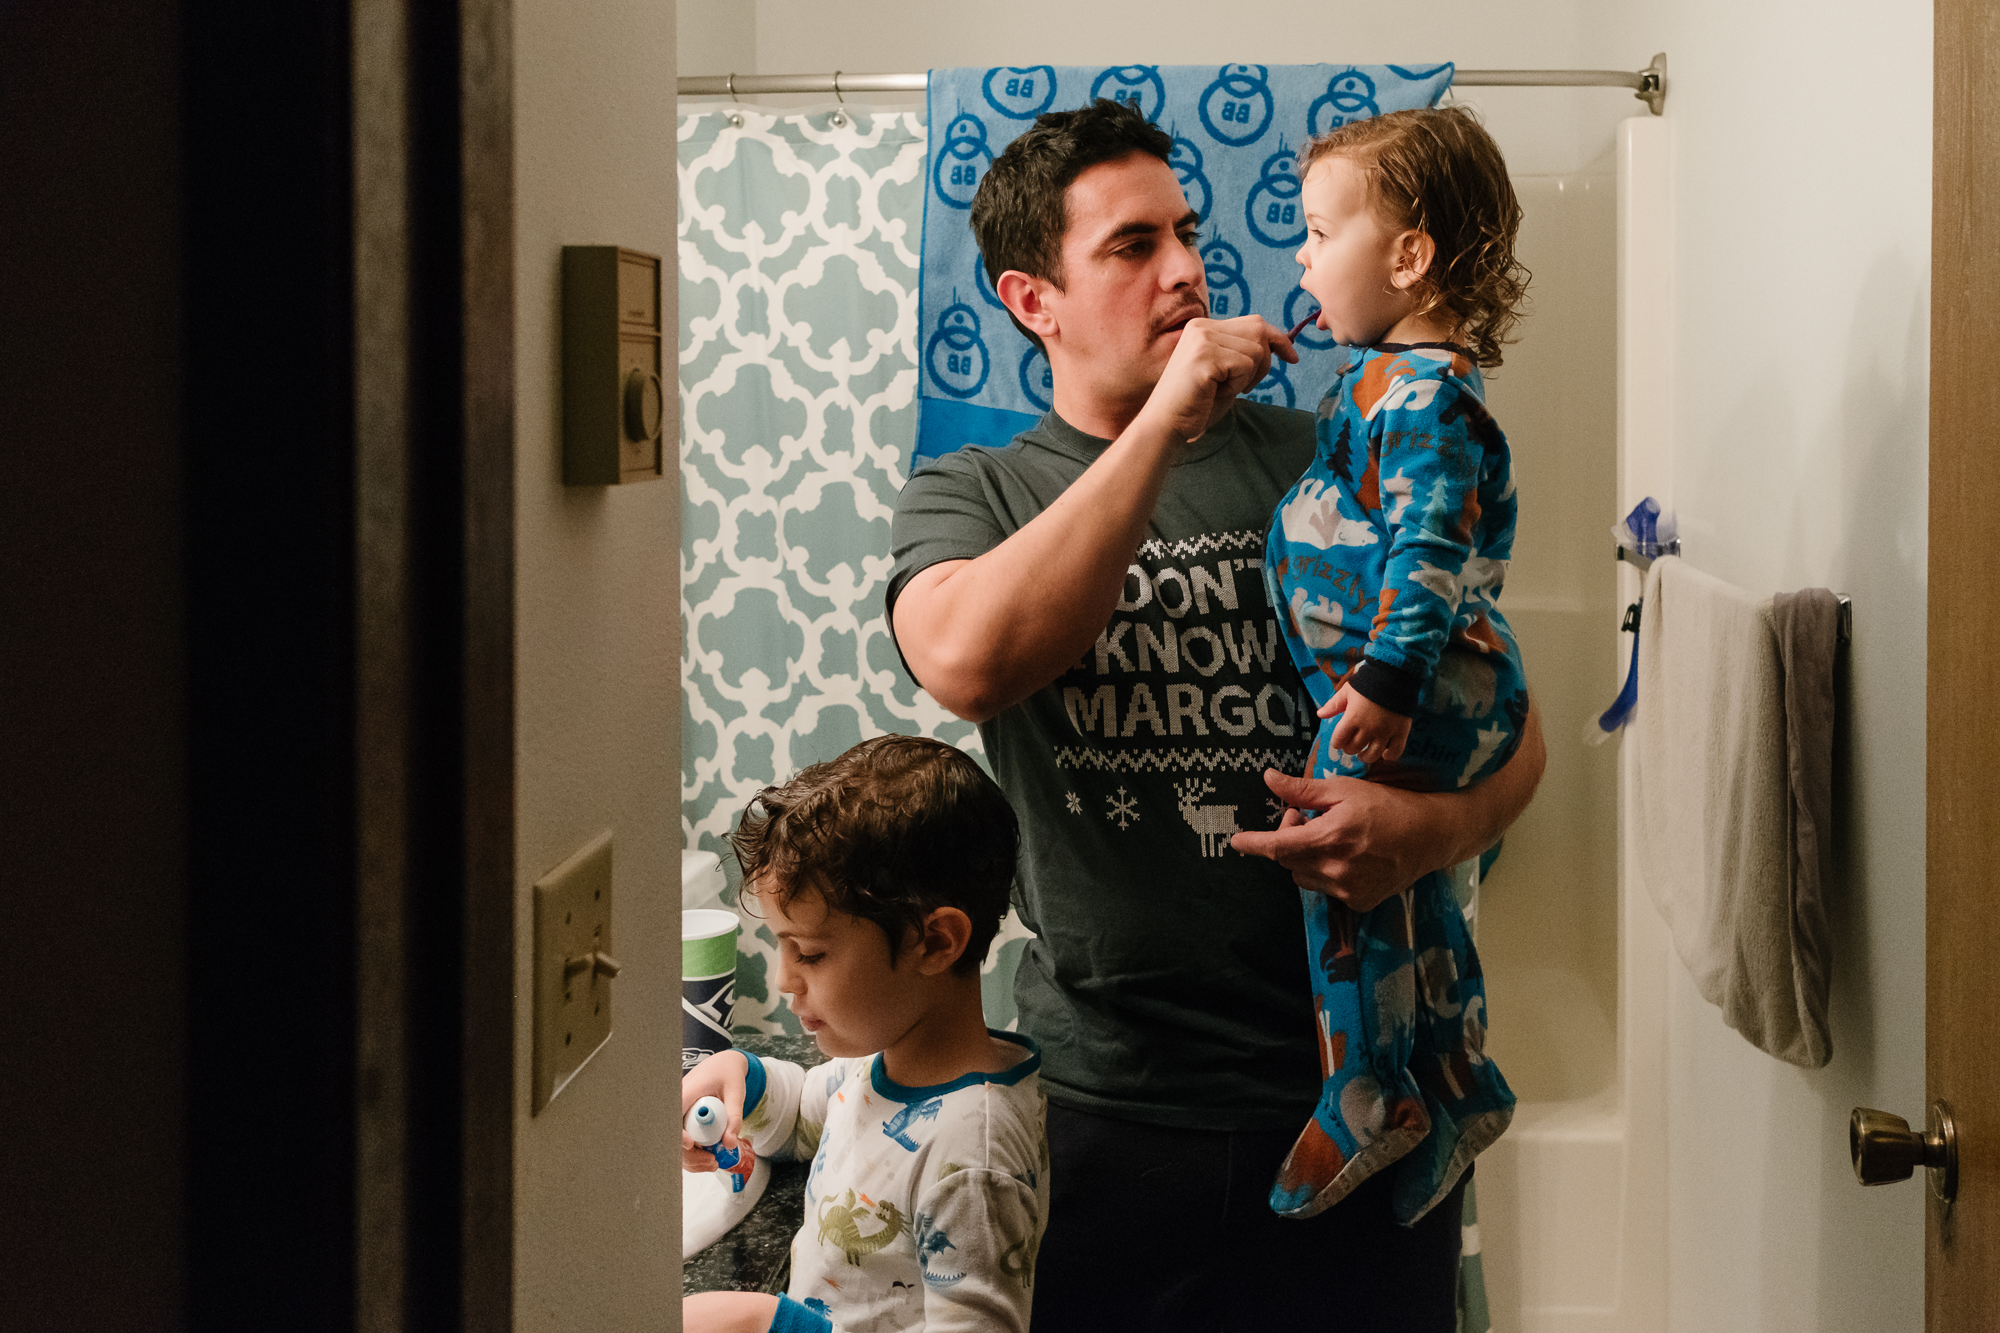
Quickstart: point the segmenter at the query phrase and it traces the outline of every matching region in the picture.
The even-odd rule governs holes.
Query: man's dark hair
[[[1000,274],[1015,269],[1063,288],[1062,243],[1068,224],[1065,206],[1066,189],[1087,168],[1142,152],[1169,163],[1173,139],[1128,104],[1100,98],[1080,109],[1043,114],[1004,150],[987,171],[974,196],[969,220],[995,292]],[[1042,341],[1016,320],[1015,325],[1040,348]]]
[[[962,975],[979,969],[1008,907],[1019,843],[1018,820],[996,783],[962,751],[920,736],[884,735],[862,743],[830,761],[809,766],[786,783],[765,788],[750,804],[731,837],[746,892],[769,893],[787,905],[809,890],[821,893],[827,906],[874,923],[886,933],[892,965],[906,934],[937,907],[955,907],[967,913],[973,927],[965,950],[951,970]]]

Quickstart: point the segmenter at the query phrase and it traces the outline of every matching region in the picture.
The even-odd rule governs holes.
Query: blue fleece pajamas
[[[1501,768],[1517,747],[1528,704],[1518,648],[1497,607],[1517,516],[1506,440],[1482,402],[1482,380],[1466,349],[1449,344],[1385,344],[1356,351],[1318,409],[1316,457],[1277,510],[1267,540],[1265,572],[1289,649],[1317,702],[1325,705],[1342,685],[1413,721],[1401,759],[1366,764],[1331,749],[1332,722],[1322,725],[1311,775],[1356,777],[1424,791],[1462,788]],[[1484,1052],[1485,996],[1477,955],[1445,875],[1433,872],[1363,915],[1324,895],[1302,891],[1324,1080],[1319,1105],[1281,1167],[1270,1204],[1278,1213],[1309,1217],[1343,1198],[1368,1177],[1393,1165],[1395,1214],[1408,1226],[1450,1191],[1473,1157],[1506,1129],[1516,1099]]]

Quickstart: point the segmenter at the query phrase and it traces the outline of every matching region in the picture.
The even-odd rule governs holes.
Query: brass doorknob
[[[1858,1180],[1864,1185],[1878,1185],[1908,1179],[1919,1166],[1927,1168],[1932,1192],[1949,1202],[1956,1192],[1957,1158],[1955,1125],[1948,1104],[1938,1099],[1929,1108],[1927,1132],[1920,1134],[1912,1130],[1904,1118],[1869,1108],[1855,1108],[1850,1119],[1850,1152]]]

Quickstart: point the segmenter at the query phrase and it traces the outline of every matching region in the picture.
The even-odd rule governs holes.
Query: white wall
[[[1923,1316],[1921,1185],[1863,1191],[1849,1169],[1845,1125],[1851,1107],[1869,1104],[1919,1119],[1924,1103],[1924,805],[1927,299],[1929,270],[1931,7],[1920,0],[1606,3],[1585,52],[1668,51],[1671,64],[1668,114],[1676,120],[1674,491],[1688,558],[1705,571],[1760,591],[1824,584],[1854,597],[1855,637],[1843,702],[1851,708],[1837,747],[1841,871],[1834,884],[1833,1062],[1824,1072],[1800,1072],[1754,1052],[1700,1000],[1678,964],[1671,969],[1668,1101],[1670,1326],[1678,1332],[1917,1329]]]
[[[655,1329],[678,1326],[678,970],[678,484],[674,478],[621,487],[565,488],[560,481],[560,246],[615,243],[666,258],[667,329],[675,328],[673,98],[675,15],[671,0],[610,0],[588,6],[521,0],[515,5],[517,376],[517,933],[516,1326],[520,1329]],[[613,953],[626,968],[615,984],[614,1032],[608,1044],[547,1109],[530,1118],[532,883],[605,827],[615,831]]]
[[[1227,5],[1228,36],[1219,36],[1218,7],[1195,0],[1158,0],[1141,8],[1060,0],[1024,0],[974,11],[950,0],[885,0],[837,6],[809,0],[756,0],[754,53],[760,73],[921,71],[936,66],[1018,63],[1279,63],[1309,61],[1404,64],[1449,59],[1466,68],[1567,67],[1580,59],[1580,10],[1589,0],[1526,0],[1501,7],[1476,0],[1435,0],[1416,24],[1404,8],[1249,0]],[[1638,105],[1616,90],[1482,90],[1465,98],[1480,105],[1517,174],[1575,171],[1610,152],[1612,125]],[[1658,48],[1634,48],[1609,60],[1613,67],[1638,68]],[[682,61],[681,73],[726,73],[725,68],[691,66],[692,53]]]

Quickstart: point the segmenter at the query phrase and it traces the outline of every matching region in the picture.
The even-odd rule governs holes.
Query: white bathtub
[[[1525,215],[1520,255],[1535,273],[1534,304],[1522,340],[1491,384],[1490,401],[1510,440],[1522,495],[1521,531],[1503,605],[1520,640],[1551,757],[1538,800],[1510,834],[1505,854],[1482,889],[1478,933],[1491,1013],[1490,1049],[1521,1100],[1511,1131],[1478,1161],[1479,1238],[1494,1333],[1640,1333],[1665,1326],[1663,1081],[1666,934],[1620,859],[1620,747],[1582,747],[1583,722],[1610,701],[1622,677],[1629,640],[1615,632],[1622,610],[1637,594],[1636,576],[1613,565],[1610,521],[1644,494],[1670,491],[1653,460],[1665,457],[1670,185],[1667,122],[1642,117],[1621,127],[1617,159],[1598,172],[1516,179]]]

